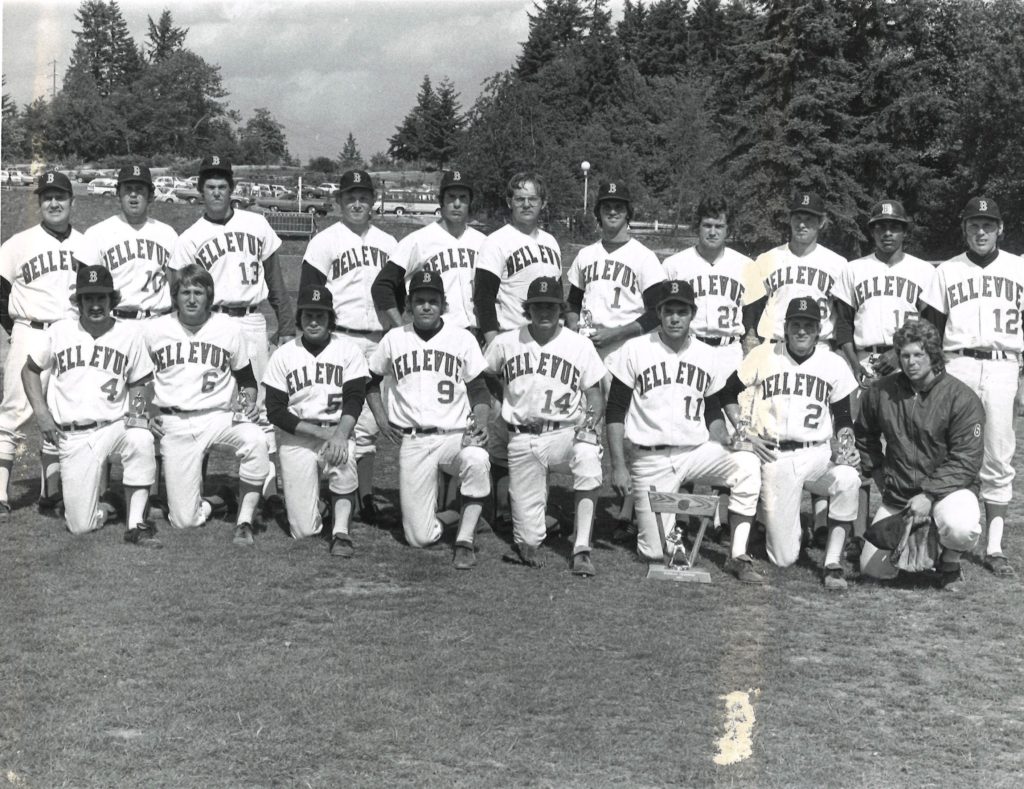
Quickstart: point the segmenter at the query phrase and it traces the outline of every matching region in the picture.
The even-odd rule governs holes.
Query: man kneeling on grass
[[[984,410],[980,399],[967,385],[945,372],[940,337],[930,323],[910,320],[893,335],[899,370],[866,391],[854,430],[864,473],[873,476],[883,500],[867,533],[861,559],[861,573],[878,578],[894,578],[900,570],[915,572],[936,569],[940,587],[955,591],[962,586],[961,554],[974,548],[980,536],[980,510],[977,493],[984,451]],[[891,540],[887,540],[880,525],[893,514],[901,516]]]

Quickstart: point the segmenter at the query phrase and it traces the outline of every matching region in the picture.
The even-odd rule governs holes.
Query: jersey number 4
[[[99,388],[107,395],[107,399],[111,402],[116,402],[118,398],[119,386],[119,379],[113,378]]]

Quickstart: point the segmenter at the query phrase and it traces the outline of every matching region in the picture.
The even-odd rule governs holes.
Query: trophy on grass
[[[593,408],[588,406],[584,422],[575,432],[575,440],[584,443],[588,443],[596,445],[600,443],[598,432],[596,428],[596,417]]]
[[[594,325],[592,313],[589,309],[582,309],[578,323],[578,333],[584,337],[591,338],[597,331]]]
[[[240,390],[237,395],[233,410],[232,421],[235,424],[250,422],[251,420],[248,415],[248,411],[250,410],[253,402],[250,394],[244,390]]]
[[[124,419],[126,427],[131,428],[138,428],[149,429],[149,419],[146,413],[146,401],[144,396],[141,391],[137,391],[129,400],[128,412]]]

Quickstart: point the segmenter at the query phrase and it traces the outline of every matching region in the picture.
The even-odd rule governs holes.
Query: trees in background
[[[429,75],[425,75],[417,95],[416,105],[403,120],[389,140],[388,156],[403,162],[422,162],[442,170],[451,162],[456,150],[458,135],[465,123],[457,93],[452,82],[446,77],[434,89]]]
[[[338,157],[338,163],[339,171],[343,172],[352,169],[364,169],[365,163],[359,150],[354,136],[350,130],[344,146]]]

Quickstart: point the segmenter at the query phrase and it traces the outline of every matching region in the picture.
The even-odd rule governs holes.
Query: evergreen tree
[[[157,62],[167,59],[171,54],[184,48],[184,41],[190,29],[174,27],[171,11],[164,9],[160,16],[159,21],[154,23],[152,17],[147,16],[148,27],[146,53],[150,62]]]
[[[338,166],[334,159],[326,156],[318,156],[309,159],[306,169],[312,171],[329,175],[337,172]]]
[[[517,63],[516,70],[519,77],[526,79],[533,77],[545,65],[556,59],[562,52],[582,43],[589,21],[589,16],[581,0],[543,0],[543,5],[534,2],[534,14],[528,13],[529,23],[529,34]]]
[[[128,87],[138,75],[142,67],[142,59],[138,49],[128,31],[127,26],[116,0],[84,0],[75,15],[82,28],[75,31],[76,40],[65,81],[71,76],[91,78],[101,96],[107,96],[113,91]]]
[[[344,146],[338,158],[339,168],[342,171],[365,168],[365,163],[359,150],[356,141],[352,132],[350,130]]]
[[[429,128],[437,112],[438,99],[431,82],[429,75],[425,75],[418,92],[416,105],[396,129],[396,133],[389,139],[388,154],[400,161],[416,161],[424,157],[424,151],[429,150]]]
[[[24,146],[25,138],[24,132],[16,103],[6,91],[2,95],[2,118],[0,118],[0,146],[5,157],[10,160],[15,158],[19,159],[25,157],[26,153]],[[4,74],[0,80],[0,84],[6,87],[6,77]]]
[[[242,159],[249,164],[287,164],[290,160],[285,133],[282,125],[274,119],[267,108],[256,108],[253,114],[239,134],[239,152]]]
[[[429,150],[425,151],[423,157],[436,164],[438,169],[442,169],[453,160],[457,147],[457,137],[465,122],[458,95],[453,84],[446,76],[440,82],[436,92],[436,102],[434,116],[430,121],[429,136]]]

